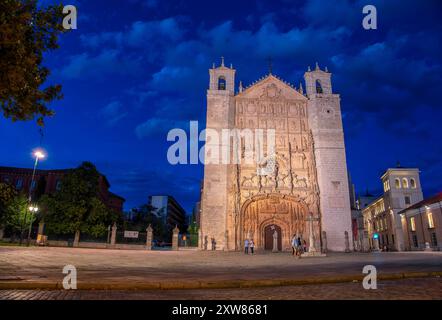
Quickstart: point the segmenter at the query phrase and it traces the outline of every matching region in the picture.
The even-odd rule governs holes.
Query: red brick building
[[[27,195],[29,192],[30,187],[31,189],[33,198],[37,198],[44,194],[50,194],[55,192],[60,188],[62,178],[73,169],[50,170],[36,170],[34,182],[31,186],[33,169],[26,168],[6,167],[0,167],[0,182],[9,184],[14,186],[19,192],[23,192]],[[110,185],[107,179],[104,175],[100,175],[99,182],[99,195],[101,199],[108,208],[113,209],[119,212],[123,212],[123,206],[125,199],[109,191]]]

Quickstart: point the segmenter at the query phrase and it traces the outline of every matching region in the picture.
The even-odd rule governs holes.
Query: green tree
[[[114,222],[110,221],[115,218],[115,214],[110,211],[100,199],[99,194],[99,182],[100,174],[92,163],[88,162],[83,162],[79,167],[73,170],[64,177],[61,182],[61,189],[52,195],[46,195],[42,197],[40,202],[42,207],[43,216],[48,232],[58,234],[87,233],[97,237],[105,234],[107,230],[107,226]]]
[[[20,232],[20,243],[22,243],[24,230],[25,231],[28,227],[35,219],[35,215],[28,210],[28,200],[24,194],[20,194],[14,198],[9,204],[7,208],[6,225],[16,232]]]
[[[8,184],[2,183],[0,183],[0,228],[1,230],[5,226],[8,213],[8,208],[13,199],[17,196],[17,192],[14,187]]]
[[[37,7],[37,0],[1,0],[0,6],[0,107],[4,117],[9,118],[13,121],[22,120],[31,120],[36,118],[39,125],[45,124],[43,118],[54,114],[53,110],[49,109],[47,105],[53,100],[62,98],[61,85],[52,85],[42,88],[50,72],[48,68],[42,65],[44,52],[58,48],[57,40],[60,33],[64,32],[62,25],[63,13],[61,4],[56,6],[49,6],[43,9]]]

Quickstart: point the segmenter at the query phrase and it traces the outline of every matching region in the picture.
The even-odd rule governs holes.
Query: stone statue
[[[278,234],[277,230],[274,230],[273,235],[273,247],[272,252],[276,252],[280,251],[278,249]]]

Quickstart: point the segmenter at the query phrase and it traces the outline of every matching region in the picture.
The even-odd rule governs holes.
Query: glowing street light
[[[42,159],[45,158],[45,155],[42,150],[37,150],[34,152],[34,156],[38,159]]]

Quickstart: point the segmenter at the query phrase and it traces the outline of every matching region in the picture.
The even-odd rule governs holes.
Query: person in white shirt
[[[249,243],[249,245],[251,252],[252,256],[254,253],[254,242],[252,238]]]
[[[297,252],[297,238],[296,234],[294,234],[291,240],[292,251],[292,255],[295,255]]]

